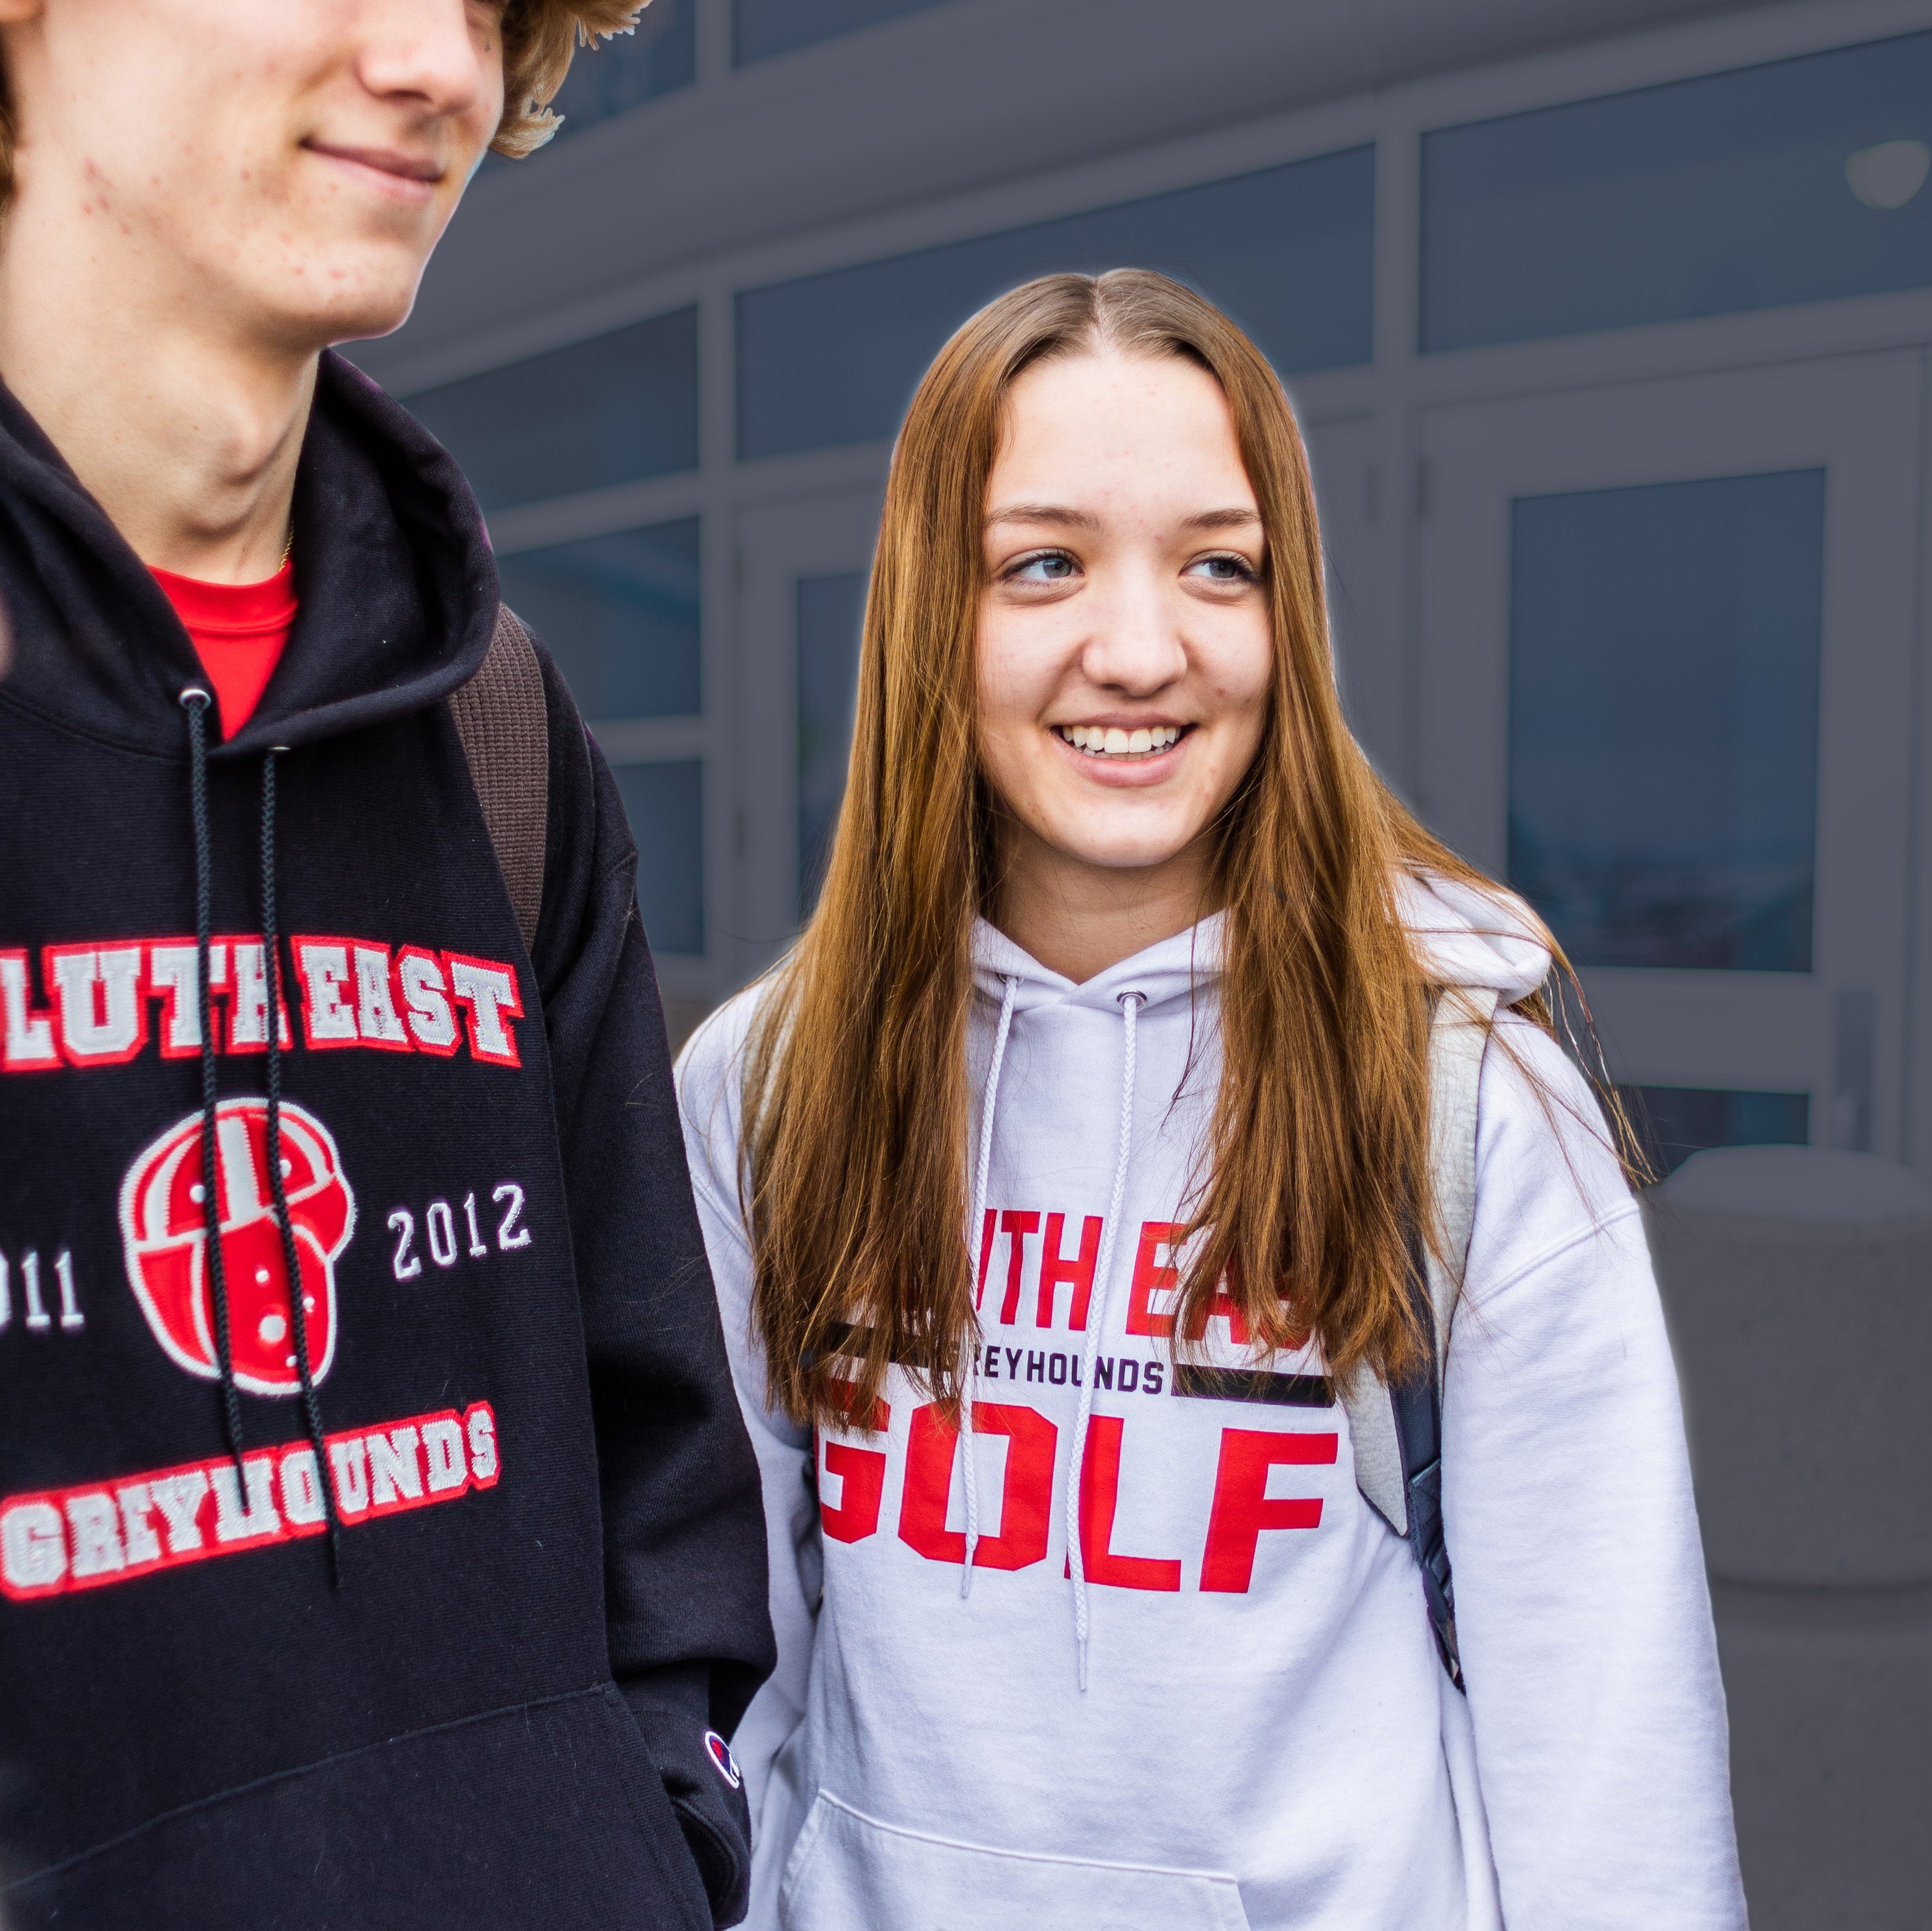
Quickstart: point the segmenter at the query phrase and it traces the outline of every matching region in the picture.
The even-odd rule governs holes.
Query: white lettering
[[[398,1208],[388,1216],[387,1224],[398,1237],[392,1258],[392,1274],[399,1281],[410,1279],[422,1273],[422,1264],[420,1257],[413,1252],[414,1217],[407,1208]]]
[[[216,1501],[215,1538],[221,1543],[232,1543],[277,1534],[282,1526],[272,1497],[273,1467],[268,1456],[256,1456],[244,1459],[243,1469],[246,1480],[246,1507],[232,1462],[218,1465],[211,1471]]]
[[[26,1301],[26,1325],[29,1330],[44,1330],[52,1326],[52,1318],[45,1308],[41,1298],[38,1250],[28,1250],[22,1258],[21,1269]]]
[[[155,1507],[159,1509],[166,1525],[170,1554],[178,1556],[202,1547],[203,1539],[198,1518],[210,1486],[205,1471],[197,1469],[179,1474],[153,1479],[148,1484]]]
[[[392,1505],[401,1497],[420,1499],[423,1493],[422,1475],[418,1456],[418,1430],[406,1425],[385,1432],[371,1431],[364,1438],[368,1450],[370,1496],[374,1506]]]
[[[133,1057],[142,1042],[145,1012],[140,994],[142,947],[137,946],[97,949],[56,950],[50,956],[58,991],[62,1038],[66,1055],[75,1063],[116,1062]]]
[[[436,1419],[422,1425],[422,1436],[427,1465],[428,1491],[440,1493],[464,1486],[468,1478],[462,1426],[453,1419]]]
[[[155,1504],[148,1485],[137,1483],[123,1486],[116,1491],[128,1564],[133,1567],[161,1560],[163,1552],[149,1519]]]
[[[338,1512],[344,1519],[360,1515],[368,1508],[370,1498],[365,1444],[361,1436],[330,1443],[329,1450]]]
[[[71,1252],[63,1249],[56,1259],[56,1274],[60,1286],[62,1310],[59,1324],[63,1331],[76,1332],[85,1328],[85,1317],[78,1306]]]
[[[409,1042],[394,1008],[391,991],[389,954],[387,947],[358,944],[354,951],[357,998],[358,1027],[362,1038],[370,1043],[408,1050]]]
[[[449,980],[454,998],[465,1007],[471,1052],[478,1059],[511,1065],[519,1064],[515,1041],[503,1023],[504,1016],[520,1017],[522,1008],[515,979],[511,971],[477,961],[452,956],[448,959]]]
[[[469,1413],[466,1421],[472,1474],[479,1485],[488,1486],[495,1477],[498,1468],[497,1445],[493,1414],[489,1410],[479,1405]]]
[[[261,942],[237,942],[234,947],[235,986],[232,1002],[228,1046],[230,1051],[265,1049],[267,1043],[268,985],[265,947]],[[280,1044],[290,1044],[290,1035],[285,1010],[278,1015]]]
[[[447,1201],[440,1199],[431,1202],[425,1212],[424,1225],[431,1258],[440,1267],[447,1268],[453,1264],[457,1256],[452,1212]]]
[[[304,1525],[322,1522],[326,1512],[313,1447],[298,1445],[287,1450],[281,1457],[279,1468],[279,1482],[283,1515],[290,1522]]]
[[[120,1537],[118,1515],[113,1499],[104,1492],[89,1492],[68,1496],[65,1509],[72,1537],[71,1573],[76,1579],[118,1572],[126,1567],[126,1556]]]
[[[410,1028],[419,1045],[434,1052],[453,1051],[457,1039],[457,1027],[440,964],[433,955],[412,949],[402,954],[398,975],[408,1011]]]
[[[0,1573],[10,1588],[23,1592],[43,1590],[58,1585],[67,1573],[68,1563],[63,1521],[58,1509],[45,1501],[26,1501],[14,1504],[0,1514]]]
[[[346,946],[301,939],[295,943],[296,955],[305,988],[305,1029],[310,1045],[354,1042],[358,1037],[356,1015],[342,998],[343,986],[351,974]]]
[[[166,1054],[182,1056],[198,1051],[202,1044],[196,947],[191,943],[154,945],[148,949],[148,981],[150,992],[163,994],[166,1009],[162,1049]],[[210,945],[210,988],[226,986],[228,949],[224,942]]]
[[[50,1016],[32,1012],[29,970],[26,953],[18,950],[0,953],[0,1009],[4,1009],[4,1066],[10,1072],[58,1066],[59,1059]]]

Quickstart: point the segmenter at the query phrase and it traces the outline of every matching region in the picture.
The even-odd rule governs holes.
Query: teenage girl
[[[757,1819],[752,1924],[798,1931],[1132,1931],[1742,1927],[1721,1690],[1674,1377],[1639,1213],[1603,1110],[1549,1030],[1552,942],[1534,914],[1434,842],[1378,781],[1343,721],[1328,649],[1320,545],[1304,449],[1286,396],[1259,352],[1205,301],[1151,273],[1046,277],[992,303],[946,345],[916,394],[894,457],[866,613],[850,776],[820,900],[796,948],[694,1036],[680,1069],[688,1153],[740,1391],[763,1464],[780,1665],[736,1736]],[[1335,1390],[1360,1375],[1409,1385],[1430,1372],[1431,1328],[1411,1290],[1413,1235],[1432,1235],[1429,1027],[1435,1000],[1460,987],[1498,1003],[1476,1089],[1475,1206],[1443,1387],[1442,1508],[1453,1570],[1460,1684],[1437,1645],[1416,1556],[1358,1490],[1357,1444]]]

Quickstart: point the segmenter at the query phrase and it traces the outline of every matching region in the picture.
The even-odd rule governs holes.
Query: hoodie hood
[[[1502,1005],[1514,1004],[1539,988],[1553,964],[1551,943],[1541,921],[1522,899],[1499,887],[1479,889],[1432,874],[1401,877],[1396,889],[1397,908],[1425,975],[1434,984],[1494,990]],[[1224,955],[1227,914],[1219,912],[1077,984],[1044,966],[983,918],[975,921],[971,949],[976,988],[996,1006],[1004,1004],[1011,982],[1016,1016],[1056,1004],[1112,1013],[1126,993],[1138,994],[1142,1014],[1150,1015],[1172,1001],[1190,1000],[1196,988],[1220,976]]]
[[[481,667],[494,625],[498,581],[481,515],[453,460],[412,418],[340,356],[324,353],[298,469],[294,501],[296,583],[300,610],[281,661],[248,724],[210,752],[215,760],[249,757],[274,745],[296,747],[418,710],[445,698]],[[185,757],[179,692],[206,678],[190,640],[156,582],[17,398],[0,387],[0,570],[8,586],[16,655],[2,700],[119,748]]]

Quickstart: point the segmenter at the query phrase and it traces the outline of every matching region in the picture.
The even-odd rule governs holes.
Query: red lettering
[[[1230,1342],[1244,1347],[1250,1343],[1250,1335],[1244,1308],[1230,1291],[1235,1278],[1232,1270],[1216,1283],[1214,1295],[1205,1305],[1197,1306],[1186,1324],[1186,1339],[1198,1342],[1204,1334],[1208,1321],[1224,1318],[1228,1322]]]
[[[1125,1556],[1112,1552],[1111,1544],[1117,1509],[1124,1423],[1120,1417],[1094,1414],[1090,1417],[1082,1474],[1081,1525],[1084,1570],[1088,1581],[1118,1587],[1171,1593],[1180,1588],[1180,1561]]]
[[[1000,1316],[1002,1324],[1012,1324],[1016,1320],[1020,1292],[1025,1235],[1038,1231],[1040,1219],[1038,1212],[1007,1211],[1000,1215],[1000,1228],[1009,1236],[1009,1255],[1006,1284]]]
[[[1084,1330],[1102,1228],[1102,1219],[1093,1216],[1084,1218],[1078,1255],[1069,1258],[1060,1252],[1065,1216],[1057,1213],[1048,1216],[1039,1282],[1036,1325],[1048,1329],[1054,1324],[1055,1289],[1064,1282],[1072,1287],[1070,1312],[1070,1328],[1078,1332]]]
[[[1148,1222],[1142,1226],[1131,1284],[1125,1331],[1128,1336],[1168,1338],[1174,1333],[1174,1318],[1172,1312],[1154,1312],[1153,1296],[1171,1292],[1179,1286],[1179,1271],[1171,1262],[1185,1231],[1183,1224]],[[1170,1255],[1170,1264],[1157,1264],[1156,1256],[1165,1248]]]
[[[1332,1465],[1337,1459],[1338,1436],[1334,1433],[1290,1432],[1224,1429],[1199,1585],[1203,1592],[1245,1593],[1249,1591],[1259,1534],[1264,1531],[1316,1528],[1320,1522],[1323,1504],[1319,1498],[1270,1499],[1266,1492],[1270,1470],[1276,1465]]]
[[[1057,1430],[1052,1423],[1029,1408],[976,1402],[972,1413],[977,1434],[1005,1435],[1009,1444],[999,1506],[1000,1534],[980,1540],[975,1551],[975,1567],[1019,1570],[1043,1559],[1048,1544]],[[914,1411],[909,1433],[904,1484],[898,1533],[902,1540],[928,1561],[964,1564],[965,1536],[946,1527],[958,1432],[943,1421],[934,1404],[928,1403]]]
[[[854,1543],[873,1535],[878,1528],[886,1461],[884,1453],[820,1438],[821,1479],[828,1475],[839,1479],[840,1500],[836,1507],[826,1501],[821,1489],[819,1506],[824,1533],[842,1543]],[[869,1432],[882,1433],[890,1424],[890,1406],[881,1399],[874,1402],[868,1426]],[[852,1413],[855,1390],[850,1381],[839,1384],[848,1417]]]

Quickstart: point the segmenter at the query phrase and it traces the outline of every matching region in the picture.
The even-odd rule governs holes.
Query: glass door
[[[782,951],[813,900],[843,792],[850,742],[860,628],[881,500],[878,492],[859,490],[748,507],[740,517],[740,653],[744,754],[740,763],[741,969],[748,976]]]
[[[1790,1140],[1900,1153],[1910,895],[1913,637],[1922,368],[1916,356],[1880,355],[1433,410],[1424,415],[1417,790],[1424,815],[1453,845],[1522,891],[1547,918],[1580,971],[1616,1077],[1640,1090],[1663,1166],[1704,1144]]]

